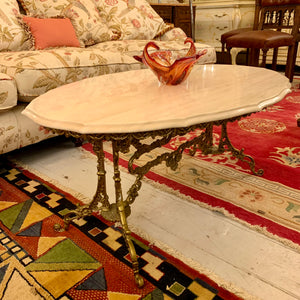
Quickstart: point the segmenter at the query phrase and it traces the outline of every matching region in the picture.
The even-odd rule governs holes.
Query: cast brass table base
[[[245,155],[243,149],[239,150],[233,147],[228,137],[227,130],[227,123],[243,118],[241,116],[230,119],[199,124],[183,128],[176,128],[145,132],[118,134],[80,134],[63,130],[51,129],[56,133],[83,139],[91,143],[94,151],[97,156],[97,170],[98,180],[97,189],[92,201],[89,205],[78,206],[76,210],[71,211],[64,216],[64,226],[56,224],[54,228],[58,231],[67,230],[71,222],[76,219],[80,219],[90,215],[94,212],[98,212],[105,218],[111,221],[119,221],[122,226],[123,236],[130,254],[131,258],[135,281],[138,287],[144,286],[144,281],[139,272],[138,258],[131,237],[131,232],[128,226],[127,218],[130,214],[130,207],[135,200],[141,187],[141,181],[145,174],[153,167],[163,162],[174,171],[176,169],[185,149],[190,149],[190,154],[194,155],[197,150],[201,150],[203,154],[218,154],[229,151],[241,161],[247,162],[252,172],[256,175],[262,176],[263,170],[255,170],[255,163],[252,157]],[[133,166],[134,162],[139,159],[142,155],[150,152],[155,149],[167,144],[174,136],[182,136],[189,132],[193,131],[200,128],[202,130],[200,135],[182,143],[177,149],[171,152],[166,152],[149,161],[142,166]],[[114,176],[113,177],[115,189],[115,203],[111,204],[108,199],[106,188],[106,175],[104,159],[105,155],[103,149],[103,141],[111,141],[112,143]],[[122,195],[121,180],[119,168],[119,152],[128,153],[131,145],[136,149],[129,160],[128,169],[130,173],[137,177],[128,191],[126,199]],[[217,146],[213,144],[213,126],[222,126],[221,136]],[[145,143],[145,140],[151,138],[151,142]]]

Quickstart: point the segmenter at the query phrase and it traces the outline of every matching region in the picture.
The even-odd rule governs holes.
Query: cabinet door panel
[[[233,18],[234,8],[225,8],[217,10],[215,9],[204,9],[197,6],[196,15],[196,25],[195,34],[196,41],[198,41],[209,44],[217,48],[221,48],[220,39],[221,34],[225,32],[233,29]]]

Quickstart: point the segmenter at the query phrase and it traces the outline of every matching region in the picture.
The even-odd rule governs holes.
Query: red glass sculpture
[[[177,85],[184,81],[188,76],[192,70],[193,66],[199,59],[199,58],[207,53],[207,50],[203,50],[202,52],[196,53],[196,49],[193,41],[190,37],[185,40],[185,44],[190,43],[191,45],[189,50],[185,56],[177,59],[172,59],[172,51],[157,51],[153,53],[149,54],[148,52],[148,48],[152,47],[158,50],[160,49],[155,42],[148,42],[144,48],[142,56],[134,56],[135,59],[143,63],[151,69],[156,75],[161,83],[167,85]]]

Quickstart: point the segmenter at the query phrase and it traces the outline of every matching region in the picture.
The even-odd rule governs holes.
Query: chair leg
[[[259,65],[259,59],[260,49],[258,49],[252,48],[251,50],[250,48],[249,55],[248,64],[249,66],[253,66],[258,67]]]
[[[228,51],[224,51],[225,55],[224,58],[225,56],[225,63],[230,64],[232,64],[231,51],[232,48],[228,47],[226,47],[226,50]]]
[[[272,67],[272,70],[276,70],[277,66],[278,50],[278,48],[274,48],[273,51]]]
[[[288,48],[287,61],[285,72],[285,76],[288,77],[290,82],[294,81],[293,80],[294,74],[294,70],[296,61],[298,46],[298,42],[296,42],[296,43]]]
[[[266,60],[268,49],[262,49],[263,55],[261,66],[262,67],[264,67],[265,69],[266,65]]]
[[[247,48],[246,53],[246,59],[248,65],[249,59],[249,48]]]

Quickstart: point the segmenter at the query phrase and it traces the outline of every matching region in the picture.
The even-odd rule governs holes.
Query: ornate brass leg
[[[90,204],[90,208],[94,210],[97,209],[98,204],[100,203],[102,204],[101,209],[103,211],[108,211],[110,208],[110,204],[108,200],[108,196],[106,190],[106,177],[105,164],[104,160],[105,156],[103,149],[103,141],[101,140],[99,141],[94,141],[93,145],[93,149],[96,155],[98,160],[97,165],[97,172],[98,180],[96,192],[94,196],[93,200]]]
[[[132,268],[134,273],[135,281],[138,287],[142,287],[144,284],[144,279],[140,276],[139,271],[138,258],[131,237],[131,232],[128,226],[127,220],[127,216],[130,212],[130,208],[128,203],[124,201],[122,193],[121,182],[119,167],[119,151],[118,146],[116,141],[112,142],[113,151],[113,155],[114,177],[113,177],[115,184],[115,188],[116,202],[121,224],[122,224],[123,236],[125,241],[131,258],[132,264]]]
[[[68,230],[70,223],[74,220],[83,218],[92,214],[93,212],[101,209],[103,213],[104,212],[110,211],[110,204],[108,200],[108,196],[106,190],[106,175],[104,159],[103,143],[103,140],[94,141],[93,145],[93,149],[98,159],[97,169],[98,181],[96,192],[91,203],[87,205],[79,206],[74,210],[71,211],[64,216],[64,224],[63,228],[60,224],[55,224],[54,227],[55,231],[59,231]],[[97,207],[100,202],[102,205],[101,207]]]
[[[97,189],[93,199],[89,205],[80,206],[76,209],[67,213],[64,217],[64,228],[60,225],[55,225],[55,230],[59,231],[63,230],[67,230],[72,221],[78,219],[91,215],[94,211],[100,210],[102,216],[108,220],[121,222],[123,235],[125,241],[131,258],[135,281],[138,287],[144,286],[144,281],[139,272],[138,257],[134,245],[132,241],[131,232],[128,226],[127,219],[131,212],[130,207],[135,200],[141,187],[143,176],[153,167],[163,162],[174,171],[176,169],[185,149],[191,148],[190,154],[194,154],[197,149],[202,150],[203,154],[219,154],[227,151],[231,151],[232,155],[243,161],[248,163],[253,173],[257,175],[263,175],[263,170],[255,171],[255,163],[252,157],[244,154],[242,150],[235,149],[228,138],[227,129],[227,123],[235,121],[238,117],[232,119],[200,124],[184,128],[176,128],[149,132],[121,134],[101,135],[94,134],[88,135],[83,135],[84,139],[92,143],[93,147],[98,159],[97,169],[98,181]],[[139,159],[143,155],[168,143],[170,139],[178,135],[182,136],[198,128],[204,130],[200,135],[192,139],[182,143],[177,149],[171,152],[165,152],[148,161],[142,166],[134,165],[134,161]],[[106,190],[106,176],[103,146],[103,140],[112,141],[113,155],[113,159],[115,194],[116,202],[112,204],[109,203],[108,196]],[[129,190],[126,200],[123,199],[119,166],[119,152],[127,153],[131,144],[136,150],[128,161],[128,169],[130,174],[135,175],[136,179],[134,183]],[[222,126],[222,131],[219,145],[214,146],[213,139],[213,125]],[[76,137],[80,137],[78,133],[66,132],[57,130],[57,133],[62,133]],[[155,140],[149,144],[140,142],[150,137]]]
[[[227,129],[227,122],[224,122],[222,125],[221,137],[220,139],[219,146],[218,150],[222,153],[227,150],[229,150],[233,155],[233,156],[237,157],[240,161],[248,163],[249,166],[254,175],[262,176],[264,172],[262,169],[260,169],[256,171],[255,168],[255,163],[254,159],[250,156],[244,154],[244,149],[239,150],[234,147],[231,143],[228,136]],[[225,149],[225,146],[227,146],[227,149]]]

